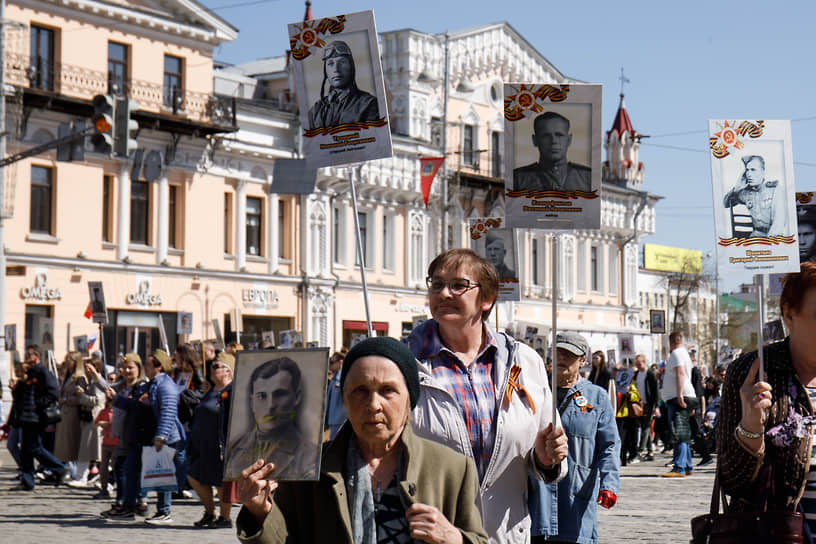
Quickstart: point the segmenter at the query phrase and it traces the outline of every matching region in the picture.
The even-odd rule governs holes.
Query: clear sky
[[[312,0],[314,18],[373,9],[379,32],[410,27],[430,34],[506,20],[561,72],[576,79],[604,85],[603,108],[604,130],[610,128],[619,102],[621,66],[630,82],[625,85],[625,101],[634,129],[651,137],[643,140],[639,156],[645,167],[644,189],[660,196],[656,234],[646,238],[644,242],[698,249],[706,253],[714,250],[711,179],[707,137],[707,119],[791,119],[796,190],[816,190],[816,105],[816,29],[813,25],[816,5],[812,0],[797,0],[775,3],[753,0],[712,2],[695,0],[675,3],[639,0],[613,2],[578,0],[563,2],[448,0],[360,1]],[[237,64],[260,58],[282,55],[288,47],[287,24],[302,19],[305,7],[303,0],[200,0],[204,5],[239,29],[237,41],[217,47],[215,60]],[[721,276],[721,287],[730,289],[751,276]]]

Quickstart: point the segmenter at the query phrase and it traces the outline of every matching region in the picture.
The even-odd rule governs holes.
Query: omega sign
[[[137,292],[127,294],[126,299],[127,303],[133,305],[152,306],[161,305],[163,302],[161,295],[157,294],[151,293],[151,284],[149,280],[144,279],[139,282]]]
[[[61,289],[57,288],[51,288],[47,286],[47,274],[44,272],[40,272],[35,275],[35,285],[30,287],[23,287],[21,290],[21,298],[26,299],[33,299],[37,301],[41,301],[60,300],[62,297]]]

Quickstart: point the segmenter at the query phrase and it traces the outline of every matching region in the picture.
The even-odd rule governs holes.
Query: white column
[[[279,206],[279,199],[277,194],[271,193],[268,196],[268,225],[267,248],[268,250],[269,274],[274,274],[278,268],[280,251],[279,244],[279,226],[278,222]]]
[[[130,231],[130,209],[131,193],[129,169],[127,161],[123,161],[120,165],[118,180],[119,180],[118,201],[117,234],[117,260],[123,260],[128,254]]]
[[[157,251],[157,264],[161,264],[165,262],[168,256],[169,234],[169,185],[167,175],[164,170],[158,180],[158,228]]]
[[[235,254],[236,256],[236,269],[239,271],[245,267],[246,263],[246,180],[240,180],[237,182],[236,201],[236,243],[237,245]]]

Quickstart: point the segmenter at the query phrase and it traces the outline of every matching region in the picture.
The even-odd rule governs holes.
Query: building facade
[[[9,156],[57,138],[60,124],[90,122],[93,96],[107,94],[135,101],[133,118],[138,124],[138,142],[144,158],[150,157],[156,177],[148,175],[131,160],[116,159],[97,151],[90,139],[81,140],[73,150],[73,162],[59,162],[53,150],[14,163],[4,169],[4,246],[7,265],[5,323],[13,326],[17,353],[27,344],[37,344],[61,357],[74,346],[74,337],[90,337],[96,350],[104,347],[109,363],[117,352],[139,351],[142,355],[163,344],[162,327],[171,346],[181,339],[213,336],[211,317],[222,321],[246,300],[256,304],[265,284],[256,280],[270,265],[247,258],[246,269],[236,266],[241,252],[230,255],[217,249],[225,238],[222,206],[211,204],[242,190],[239,181],[209,171],[207,158],[212,137],[236,131],[233,101],[222,101],[212,93],[214,47],[237,36],[236,29],[193,2],[140,3],[83,1],[72,3],[22,0],[8,2],[6,10],[5,57],[6,125]],[[101,329],[84,315],[89,305],[88,282],[102,281],[108,321]],[[195,317],[190,335],[178,333],[179,313],[192,313]],[[247,194],[257,198],[264,189],[245,185]],[[291,316],[292,307],[281,312]]]

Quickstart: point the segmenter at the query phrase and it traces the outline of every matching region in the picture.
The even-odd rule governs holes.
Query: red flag
[[[420,159],[421,188],[424,202],[427,208],[428,204],[428,200],[430,193],[433,180],[438,170],[444,161],[444,157],[425,157]]]
[[[84,315],[85,318],[90,319],[92,318],[91,303],[89,302],[83,315]]]

